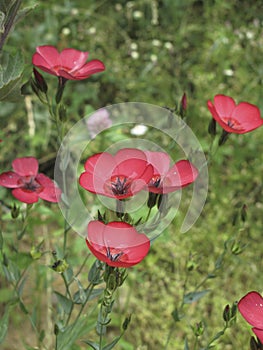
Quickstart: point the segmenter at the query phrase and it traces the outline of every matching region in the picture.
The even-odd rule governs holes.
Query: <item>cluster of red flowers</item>
[[[128,198],[135,195],[140,191],[144,190],[159,194],[163,194],[175,191],[188,185],[195,181],[198,175],[198,170],[187,160],[180,160],[170,168],[170,159],[169,155],[163,152],[158,152],[144,151],[132,148],[126,148],[118,151],[115,155],[105,152],[96,154],[87,159],[84,166],[86,170],[80,175],[79,182],[82,187],[90,192],[121,200]],[[99,221],[91,221],[88,227],[87,245],[96,257],[111,266],[124,267],[132,266],[140,262],[148,253],[150,246],[150,241],[146,235],[138,233],[135,228],[127,223],[117,221],[106,224]]]

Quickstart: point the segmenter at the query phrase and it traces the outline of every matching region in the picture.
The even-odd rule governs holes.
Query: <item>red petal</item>
[[[12,195],[17,199],[22,202],[29,204],[30,204],[34,203],[38,201],[38,195],[36,192],[23,189],[24,188],[14,188],[16,189],[12,190]]]
[[[94,74],[101,72],[105,70],[105,65],[99,60],[92,60],[87,63],[80,69],[78,71],[74,70],[75,72],[74,76],[75,76],[76,79],[85,79]]]
[[[45,45],[46,46],[41,46],[37,47],[36,52],[32,58],[32,64],[47,72],[48,73],[56,75],[56,71],[52,68],[60,65],[60,55],[57,49],[53,46]]]
[[[19,158],[15,159],[12,163],[13,168],[16,173],[21,176],[36,176],[38,172],[38,162],[36,158],[30,157],[26,157],[22,158]]]
[[[262,345],[263,343],[263,329],[253,328],[252,329],[254,333],[258,338],[260,341]]]
[[[118,164],[126,160],[135,159],[147,160],[147,158],[144,152],[138,149],[134,148],[125,148],[121,149],[116,153],[114,157],[116,161],[117,165]]]
[[[235,109],[232,116],[239,121],[242,126],[242,133],[248,132],[253,130],[259,127],[263,124],[263,119],[261,118],[260,111],[258,107],[252,104],[245,102],[241,102]],[[238,133],[238,129],[236,132]]]
[[[157,152],[145,151],[144,153],[146,154],[148,162],[154,167],[154,175],[158,175],[157,174],[161,176],[165,175],[168,171],[170,166],[170,158],[168,154],[163,152]]]
[[[116,196],[112,194],[112,197],[109,192],[105,193],[105,187],[104,189],[105,182],[106,181],[99,178],[93,176],[95,175],[85,172],[80,175],[79,182],[82,187],[88,191],[93,193],[98,194],[106,195],[113,198],[116,198]]]
[[[263,299],[259,293],[255,291],[252,291],[247,294],[240,300],[238,304],[238,308],[240,312],[247,322],[253,326],[260,329],[263,329]]]
[[[181,160],[174,164],[174,165],[169,171],[165,177],[163,181],[163,193],[168,193],[180,188],[182,188],[194,182],[198,175],[198,171],[189,161],[185,160]]]
[[[221,117],[229,117],[233,114],[232,113],[236,106],[235,102],[231,97],[223,95],[216,95],[214,98],[214,106],[220,118]]]
[[[11,171],[7,172],[5,172],[0,175],[0,186],[2,186],[8,188],[17,188],[21,186],[22,185],[17,182],[19,181],[21,177],[17,174]]]
[[[70,73],[76,72],[77,71],[81,68],[82,68],[86,61],[88,57],[88,52],[84,52],[70,48],[68,48],[61,51],[60,56],[60,64],[62,68],[66,68],[66,70]]]
[[[36,182],[37,180],[42,187],[43,185],[43,190],[37,194],[42,199],[50,202],[54,202],[56,203],[60,201],[61,191],[54,183],[52,180],[43,174],[38,174],[36,178]]]

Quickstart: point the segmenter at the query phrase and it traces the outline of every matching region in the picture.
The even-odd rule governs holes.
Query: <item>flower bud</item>
[[[48,88],[47,84],[43,76],[34,68],[33,67],[33,71],[35,82],[36,87],[42,92],[47,94]]]
[[[203,322],[200,322],[196,323],[195,327],[193,327],[194,335],[197,337],[201,336],[204,332],[204,327]]]
[[[39,259],[42,255],[42,254],[37,247],[33,246],[30,251],[30,253],[31,257],[35,260]]]
[[[11,209],[11,215],[13,219],[15,219],[19,216],[20,212],[20,207],[17,207],[15,203],[14,203],[13,207]]]
[[[246,204],[244,204],[241,209],[241,219],[244,223],[246,221],[247,217],[247,208]]]
[[[131,320],[131,315],[130,315],[126,317],[122,325],[122,329],[125,331],[126,331]]]
[[[229,305],[230,304],[227,304],[224,309],[223,314],[223,318],[225,322],[229,322],[231,318],[231,309]]]
[[[214,118],[212,118],[208,126],[208,132],[211,136],[215,136],[216,134],[216,122]]]
[[[150,192],[149,191],[149,195],[147,203],[147,207],[150,209],[154,207],[156,205],[158,194]]]
[[[51,267],[53,270],[59,273],[63,273],[68,269],[69,265],[66,261],[66,260],[62,259],[64,260],[57,260]]]
[[[186,93],[184,93],[181,99],[180,105],[180,109],[179,112],[182,117],[184,117],[186,113],[187,107],[187,97]]]
[[[229,136],[230,135],[227,131],[223,130],[219,140],[218,143],[219,146],[222,146],[227,140]]]

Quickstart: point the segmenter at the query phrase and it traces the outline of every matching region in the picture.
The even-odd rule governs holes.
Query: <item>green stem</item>
[[[9,33],[14,23],[15,19],[16,16],[20,6],[21,6],[22,0],[17,0],[11,13],[8,17],[7,15],[8,20],[6,24],[5,23],[5,28],[4,32],[0,38],[0,51],[2,50],[5,40],[6,40]]]

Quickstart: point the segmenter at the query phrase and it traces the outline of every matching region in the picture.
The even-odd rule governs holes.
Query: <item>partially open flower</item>
[[[261,295],[257,292],[255,291],[251,291],[242,298],[241,299],[238,303],[238,308],[241,314],[248,323],[254,327],[252,329],[254,333],[258,338],[263,345],[263,299]]]
[[[246,102],[242,102],[236,105],[235,101],[231,97],[223,95],[216,95],[214,98],[214,104],[210,101],[208,101],[207,106],[213,117],[219,124],[223,129],[229,133],[233,133],[242,134],[249,132],[263,125],[263,119],[261,118],[260,111],[258,107],[252,104]]]
[[[170,159],[169,155],[163,152],[157,152],[145,151],[147,158],[148,162],[152,165],[154,169],[154,173],[152,178],[148,185],[148,191],[155,193],[167,193],[175,191],[188,185],[195,181],[198,175],[198,171],[191,162],[187,160],[181,160],[177,162],[170,168]]]
[[[106,263],[110,266],[117,267],[129,267],[137,264],[142,261],[147,254],[150,248],[150,241],[146,235],[138,233],[134,227],[124,222],[116,222],[118,221],[111,222],[106,225],[99,221],[91,221],[88,225],[88,232],[86,242],[92,253],[100,260]]]
[[[13,196],[20,201],[25,203],[30,204],[37,202],[40,198],[47,201],[52,202],[58,202],[60,199],[61,192],[59,188],[55,185],[53,181],[43,174],[38,172],[38,162],[36,158],[30,157],[25,157],[23,158],[18,158],[13,161],[12,164],[14,171],[10,171],[0,174],[0,186],[13,189],[12,192]]]
[[[142,190],[146,186],[153,176],[153,169],[152,165],[149,165],[144,152],[137,149],[129,148],[125,148],[118,151],[115,155],[105,152],[96,154],[87,159],[84,166],[85,170],[80,177],[79,182],[82,187],[90,192],[118,199],[122,199],[130,197]]]
[[[96,59],[90,61],[86,63],[88,56],[89,52],[84,52],[70,48],[66,48],[59,53],[57,49],[53,46],[47,45],[42,46],[38,46],[32,58],[32,62],[34,66],[50,74],[55,76],[62,77],[68,80],[82,80],[87,78],[96,73],[101,72],[105,70],[105,66],[101,61]]]

